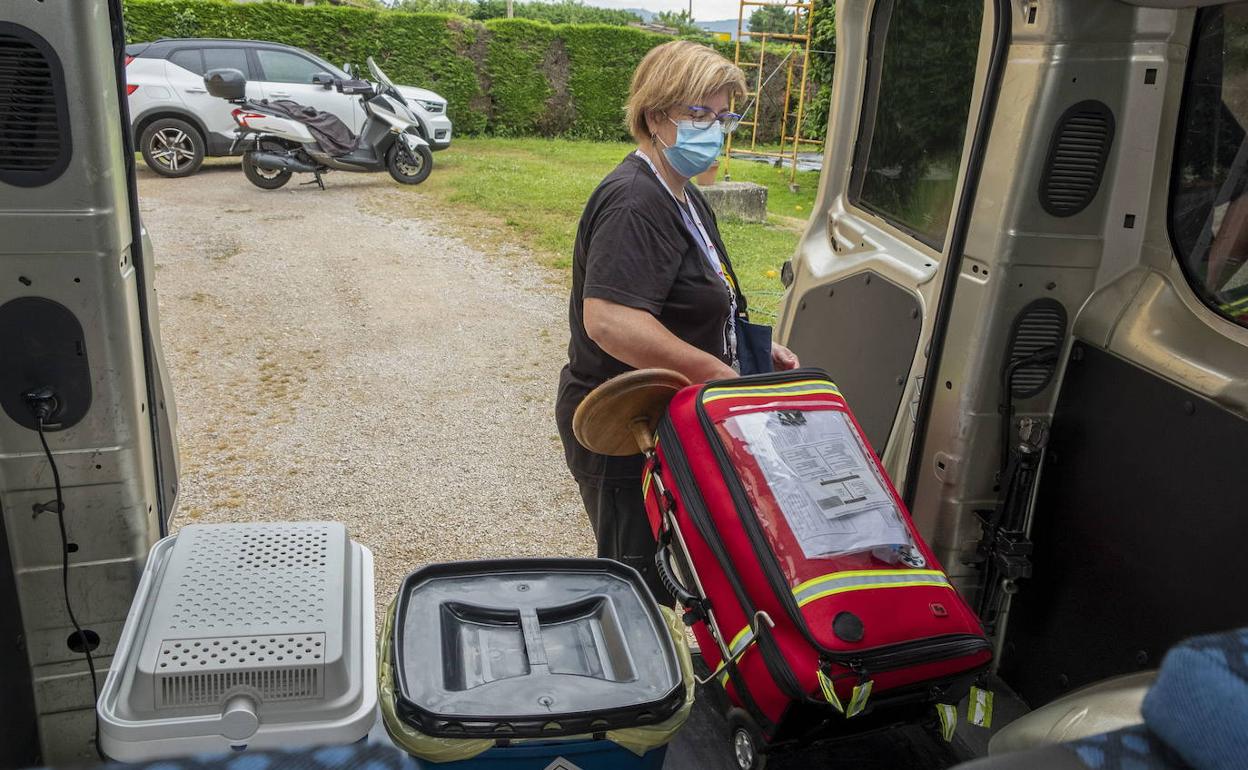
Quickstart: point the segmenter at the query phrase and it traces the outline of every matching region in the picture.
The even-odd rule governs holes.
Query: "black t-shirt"
[[[642,457],[612,458],[590,452],[575,439],[571,427],[574,411],[586,394],[604,381],[633,368],[604,352],[586,333],[583,321],[583,305],[585,298],[598,298],[650,312],[678,338],[727,362],[725,338],[731,297],[723,282],[684,223],[676,202],[644,160],[632,153],[603,180],[588,201],[579,224],[574,249],[573,276],[569,310],[570,331],[569,362],[561,374],[555,413],[569,469],[577,479],[624,480],[641,477]],[[693,185],[686,185],[686,202],[695,207],[734,286],[735,281],[712,211]],[[738,314],[745,314],[745,300],[738,295]]]

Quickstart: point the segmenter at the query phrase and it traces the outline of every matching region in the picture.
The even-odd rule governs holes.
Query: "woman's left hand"
[[[799,367],[800,363],[796,355],[786,347],[775,342],[772,342],[771,357],[774,369],[778,371],[783,371],[795,369]]]

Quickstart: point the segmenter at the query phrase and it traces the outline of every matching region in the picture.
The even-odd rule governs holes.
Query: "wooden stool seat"
[[[663,369],[643,369],[624,373],[601,384],[587,395],[574,413],[573,432],[578,441],[593,452],[614,456],[626,456],[651,451],[654,446],[653,435],[659,420],[675,393],[691,383],[685,376],[675,371]]]

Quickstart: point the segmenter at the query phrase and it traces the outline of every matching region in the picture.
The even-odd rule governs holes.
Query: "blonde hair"
[[[665,112],[676,106],[695,105],[724,88],[730,88],[733,98],[745,95],[746,83],[743,72],[730,61],[709,47],[685,40],[676,40],[659,45],[647,53],[634,72],[626,108],[626,121],[630,132],[637,141],[643,141],[651,135],[645,117],[649,112]]]

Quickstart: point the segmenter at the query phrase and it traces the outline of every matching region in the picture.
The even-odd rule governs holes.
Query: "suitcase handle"
[[[694,593],[685,588],[677,579],[671,563],[670,532],[665,529],[660,535],[659,546],[655,555],[655,563],[659,578],[663,585],[680,604],[686,608],[699,619],[704,618],[703,601]]]

